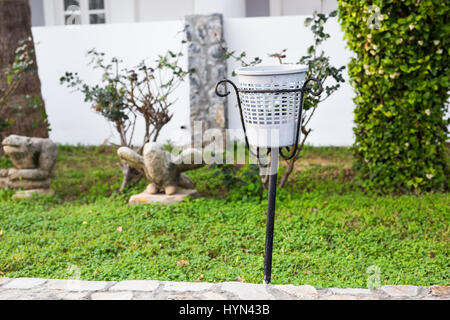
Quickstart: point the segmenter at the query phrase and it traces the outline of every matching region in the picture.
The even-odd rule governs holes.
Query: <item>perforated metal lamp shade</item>
[[[282,65],[275,67],[262,67],[240,68],[235,71],[238,76],[239,86],[240,91],[239,96],[248,139],[251,146],[263,148],[272,148],[290,146],[294,145],[296,127],[297,122],[301,121],[299,105],[300,107],[301,92],[297,91],[280,92],[280,90],[297,90],[302,88],[307,68],[294,66]]]

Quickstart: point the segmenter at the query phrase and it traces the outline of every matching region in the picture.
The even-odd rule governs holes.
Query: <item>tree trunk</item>
[[[2,132],[0,138],[5,137],[10,134],[16,134],[26,136],[48,138],[48,130],[47,123],[43,116],[45,112],[45,108],[41,93],[41,83],[38,74],[35,54],[33,53],[31,58],[33,58],[35,72],[30,72],[25,75],[17,89],[8,100],[7,105],[0,113],[0,118],[13,120],[13,124]],[[7,88],[7,78],[3,71],[7,67],[15,60],[15,52],[19,44],[20,40],[32,39],[31,24],[31,13],[29,0],[0,0],[0,71],[0,87]],[[36,97],[40,99],[42,108],[38,109],[29,106],[26,97],[32,98]],[[19,105],[24,107],[20,110],[14,108],[7,108],[12,105]],[[34,49],[33,39],[30,43],[30,49]]]

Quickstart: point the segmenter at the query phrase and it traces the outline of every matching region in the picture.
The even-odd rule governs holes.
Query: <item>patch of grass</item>
[[[6,157],[0,157],[0,169],[2,169],[9,168],[13,166],[11,161]]]
[[[301,159],[307,158],[305,159],[319,158],[331,160],[335,162],[350,161],[350,163],[353,159],[352,151],[350,147],[340,147],[330,146],[314,147],[309,145],[305,145],[300,155]]]
[[[204,168],[187,173],[195,182],[203,197],[168,206],[159,205],[127,206],[129,196],[145,189],[145,181],[119,195],[114,192],[120,186],[121,172],[117,165],[115,147],[78,147],[60,146],[58,164],[52,186],[56,193],[56,197],[37,197],[29,201],[11,199],[12,191],[0,191],[0,277],[24,277],[68,278],[73,276],[74,268],[79,268],[82,280],[97,280],[152,279],[180,281],[233,281],[239,276],[247,282],[261,283],[263,271],[266,212],[266,191],[261,201],[247,186],[255,181],[241,170],[235,174],[243,183],[237,183],[229,191],[221,182],[219,169]],[[276,214],[273,265],[273,284],[309,284],[318,287],[364,287],[372,273],[367,273],[368,267],[377,266],[380,270],[381,284],[449,285],[449,194],[406,195],[395,197],[375,197],[362,193],[352,185],[353,172],[344,165],[351,157],[347,148],[317,148],[307,147],[303,158],[329,160],[327,164],[314,163],[294,172],[286,189],[278,189]]]
[[[109,196],[115,192],[120,186],[121,171],[118,165],[119,161],[116,152],[116,148],[108,146],[93,147],[89,146],[85,147],[59,146],[58,160],[54,178],[51,186],[64,201],[70,200],[87,201],[89,202],[94,201],[99,197]]]

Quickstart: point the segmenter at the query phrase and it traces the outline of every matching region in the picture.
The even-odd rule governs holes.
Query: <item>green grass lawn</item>
[[[0,191],[0,277],[19,277],[71,278],[79,272],[83,280],[155,279],[160,280],[221,282],[242,279],[247,282],[262,283],[264,257],[266,194],[258,183],[254,169],[248,166],[226,178],[218,168],[204,168],[188,173],[196,182],[202,197],[169,206],[127,206],[128,196],[144,190],[145,181],[119,195],[114,192],[120,185],[121,172],[116,164],[118,160],[112,147],[76,147],[60,146],[58,164],[52,186],[56,193],[55,197],[42,197],[29,200],[11,200],[12,191]],[[362,193],[352,184],[351,153],[347,148],[308,148],[304,151],[302,160],[286,188],[278,190],[275,230],[272,282],[278,284],[308,284],[318,287],[366,287],[368,278],[375,275],[371,272],[379,267],[381,284],[450,285],[449,246],[450,193],[378,197]],[[0,159],[0,167],[9,166],[8,160]],[[227,182],[233,185],[230,191],[224,187]]]

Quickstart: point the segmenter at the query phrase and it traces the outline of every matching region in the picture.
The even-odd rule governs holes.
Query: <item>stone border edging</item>
[[[384,286],[376,290],[353,288],[329,288],[317,289],[309,285],[296,286],[292,285],[269,285],[235,282],[212,283],[200,282],[175,282],[151,280],[127,280],[118,282],[110,281],[89,281],[31,278],[18,278],[14,279],[0,278],[0,300],[405,300],[450,300],[450,286],[433,286],[429,287],[402,285],[392,286]]]

